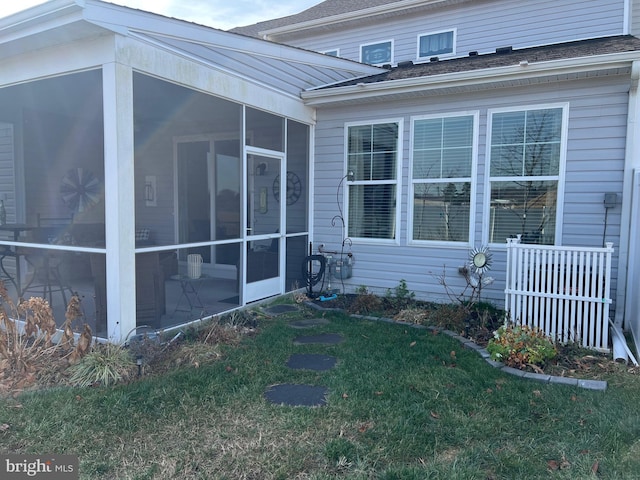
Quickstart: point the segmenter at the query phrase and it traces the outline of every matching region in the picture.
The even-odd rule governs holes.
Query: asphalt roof
[[[397,67],[388,69],[380,74],[354,79],[321,88],[331,88],[362,84],[368,84],[388,81],[431,76],[507,66],[517,65],[523,62],[534,63],[574,58],[589,57],[607,54],[640,51],[640,39],[630,35],[616,36],[584,40],[520,49],[502,48],[493,53],[479,55],[471,54],[469,56],[445,60],[434,60],[424,63],[400,62]]]
[[[260,32],[289,25],[294,25],[300,23],[324,18],[383,5],[395,3],[403,0],[326,0],[297,14],[269,20],[246,26],[236,27],[229,31],[251,36],[259,36]]]

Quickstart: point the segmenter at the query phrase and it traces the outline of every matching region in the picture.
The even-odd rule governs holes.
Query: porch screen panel
[[[246,144],[257,147],[263,148],[280,152],[284,151],[285,125],[284,118],[277,115],[252,108],[246,107],[245,111],[246,119]]]
[[[287,120],[287,142],[286,161],[288,176],[286,196],[286,234],[301,233],[308,231],[309,184],[308,180],[309,162],[309,149],[310,127],[295,121]]]
[[[397,171],[399,150],[398,145],[399,123],[380,123],[380,124],[352,126],[348,128],[347,149],[347,171],[353,174],[353,180],[347,180],[348,198],[348,236],[355,238],[395,239],[397,234],[396,229],[396,210],[398,189]]]
[[[136,238],[138,246],[155,246],[222,241],[240,238],[240,205],[242,126],[242,105],[211,95],[142,74],[134,71],[133,79],[134,109]],[[236,264],[238,257],[237,249],[217,252],[209,245],[199,247],[207,263]]]

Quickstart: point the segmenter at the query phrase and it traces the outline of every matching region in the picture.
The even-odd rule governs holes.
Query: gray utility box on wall
[[[327,257],[327,261],[329,269],[329,271],[333,278],[340,279],[346,279],[351,278],[352,274],[353,256],[350,254],[343,254],[336,257]]]

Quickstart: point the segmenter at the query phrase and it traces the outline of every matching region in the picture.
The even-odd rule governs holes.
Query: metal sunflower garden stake
[[[480,303],[482,287],[490,285],[495,280],[491,277],[485,277],[485,273],[491,268],[492,262],[492,255],[487,246],[482,246],[480,247],[474,248],[470,251],[469,256],[468,268],[464,270],[467,272],[465,276],[467,281],[473,292],[470,299]]]

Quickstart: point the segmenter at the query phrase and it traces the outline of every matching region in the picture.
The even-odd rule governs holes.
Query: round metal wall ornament
[[[80,167],[69,170],[63,178],[60,188],[60,194],[65,205],[71,210],[75,212],[82,212],[92,207],[99,202],[101,191],[101,187],[99,179],[90,171]]]
[[[287,171],[286,194],[286,205],[292,205],[300,198],[302,191],[301,179],[293,172]],[[273,193],[276,201],[280,201],[280,194],[281,188],[280,175],[277,175],[273,183]]]

